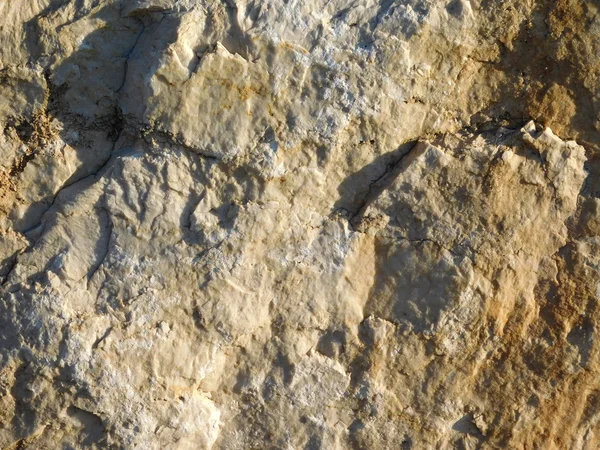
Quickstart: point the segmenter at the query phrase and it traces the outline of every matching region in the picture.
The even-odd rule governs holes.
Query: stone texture
[[[596,334],[600,320],[600,11],[597,2],[578,0],[541,1],[437,0],[353,1],[211,0],[4,0],[0,10],[0,449],[440,449],[451,448],[596,449],[600,444],[600,345]]]

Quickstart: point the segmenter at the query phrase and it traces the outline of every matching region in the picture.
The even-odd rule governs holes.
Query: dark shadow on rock
[[[102,200],[101,198],[95,205],[94,210],[99,223],[100,233],[98,240],[96,241],[94,254],[96,255],[95,261],[88,271],[86,276],[88,283],[104,263],[108,256],[112,246],[113,224],[109,213],[104,209],[104,205],[101,204]]]
[[[452,0],[451,2],[447,4],[446,9],[446,10],[450,15],[459,18],[463,16],[464,10],[463,2],[460,0]]]
[[[250,385],[251,381],[251,374],[246,370],[240,370],[236,376],[236,383],[231,390],[236,394],[240,394]]]
[[[588,364],[593,348],[594,328],[594,322],[588,318],[584,318],[574,327],[573,327],[567,336],[567,341],[576,348],[580,356],[579,366],[586,368]]]
[[[422,332],[436,326],[443,311],[451,306],[467,283],[467,278],[462,275],[459,268],[447,259],[446,251],[436,244],[427,241],[414,243],[405,241],[396,242],[392,239],[376,238],[375,245],[376,262],[375,280],[369,294],[369,298],[365,306],[365,314],[384,318],[398,324],[402,328],[410,328],[416,332]]]
[[[281,370],[282,379],[285,384],[290,384],[293,378],[295,371],[295,367],[293,363],[292,363],[287,355],[282,353],[278,353],[277,357],[273,362],[273,366]]]
[[[377,198],[392,183],[402,166],[401,164],[403,160],[410,152],[414,148],[418,141],[409,141],[393,151],[382,155],[378,157],[372,162],[356,172],[352,173],[338,186],[339,197],[335,204],[332,212],[346,211],[352,216],[356,216],[372,199]]]
[[[317,351],[326,356],[332,358],[336,358],[345,351],[346,341],[346,333],[341,330],[333,330],[327,332],[320,337],[317,346]]]
[[[320,450],[323,448],[322,445],[322,438],[317,434],[312,434],[306,444],[304,448],[304,450]]]
[[[183,238],[187,245],[194,246],[200,245],[204,242],[201,233],[192,230],[192,217],[198,205],[205,195],[205,192],[195,193],[189,197],[180,217],[180,227],[183,233]]]
[[[229,52],[233,54],[236,53],[238,54],[248,61],[254,61],[257,57],[256,46],[252,40],[251,36],[242,29],[238,19],[238,8],[233,1],[223,1],[227,4],[226,9],[230,25],[229,31],[222,44],[226,47]]]
[[[17,439],[23,438],[34,432],[39,412],[36,407],[35,402],[35,393],[33,386],[37,375],[33,366],[24,361],[15,373],[15,380],[10,392],[15,401],[15,413],[11,425]]]
[[[142,25],[137,19],[121,18],[118,4],[110,4],[93,13],[93,17],[111,25],[95,31],[84,37],[79,48],[50,71],[45,72],[48,102],[44,114],[49,121],[55,119],[62,124],[57,135],[74,150],[80,167],[59,187],[58,192],[95,173],[109,161],[116,143],[124,128],[123,120],[119,111],[117,89],[120,83],[131,48],[135,43]],[[25,24],[26,44],[35,59],[45,58],[39,44],[42,31],[36,24],[42,18],[59,10],[70,1],[56,2]],[[15,225],[16,230],[27,233],[38,225],[42,216],[52,206],[57,194],[50,194],[32,204]],[[33,128],[30,132],[21,135],[27,139],[23,142],[30,148],[29,161],[39,157],[46,140],[52,138],[50,130],[37,125],[33,118],[29,124],[20,124],[20,129]],[[80,7],[72,20],[76,20],[86,12],[82,2],[77,0],[75,4]]]
[[[588,175],[587,176],[582,189],[581,195],[588,197],[600,198],[600,154],[596,155],[590,155],[584,165],[584,167]]]
[[[24,29],[25,35],[24,44],[32,61],[38,61],[43,55],[40,42],[40,37],[41,31],[38,25],[38,21],[42,18],[47,16],[50,14],[59,10],[71,2],[71,0],[60,0],[58,1],[50,2],[41,12],[31,19],[24,23]],[[78,0],[78,2],[82,2],[82,0]]]
[[[86,448],[92,445],[101,443],[107,439],[107,432],[102,420],[102,419],[95,414],[76,407],[72,405],[67,408],[67,414],[81,425],[81,444]]]
[[[473,415],[471,414],[467,414],[453,424],[452,429],[462,434],[468,434],[475,437],[479,439],[483,439],[484,437],[479,428],[475,425]]]

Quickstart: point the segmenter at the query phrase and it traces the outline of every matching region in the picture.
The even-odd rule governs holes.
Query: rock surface
[[[600,163],[600,4],[582,0],[366,0],[300,1],[277,0],[4,0],[0,5],[0,449],[404,449],[596,449],[600,447]]]

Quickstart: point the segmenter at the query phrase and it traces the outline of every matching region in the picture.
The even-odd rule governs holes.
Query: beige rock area
[[[212,450],[386,450],[454,449],[591,450],[600,448],[600,2],[593,0],[1,0],[0,5],[0,450],[141,449]]]

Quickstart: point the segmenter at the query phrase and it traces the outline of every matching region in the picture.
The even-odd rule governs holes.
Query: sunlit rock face
[[[382,1],[106,0],[4,0],[0,8],[0,449],[350,450],[425,449],[598,449],[600,445],[600,188],[600,5],[592,1],[386,0]]]

